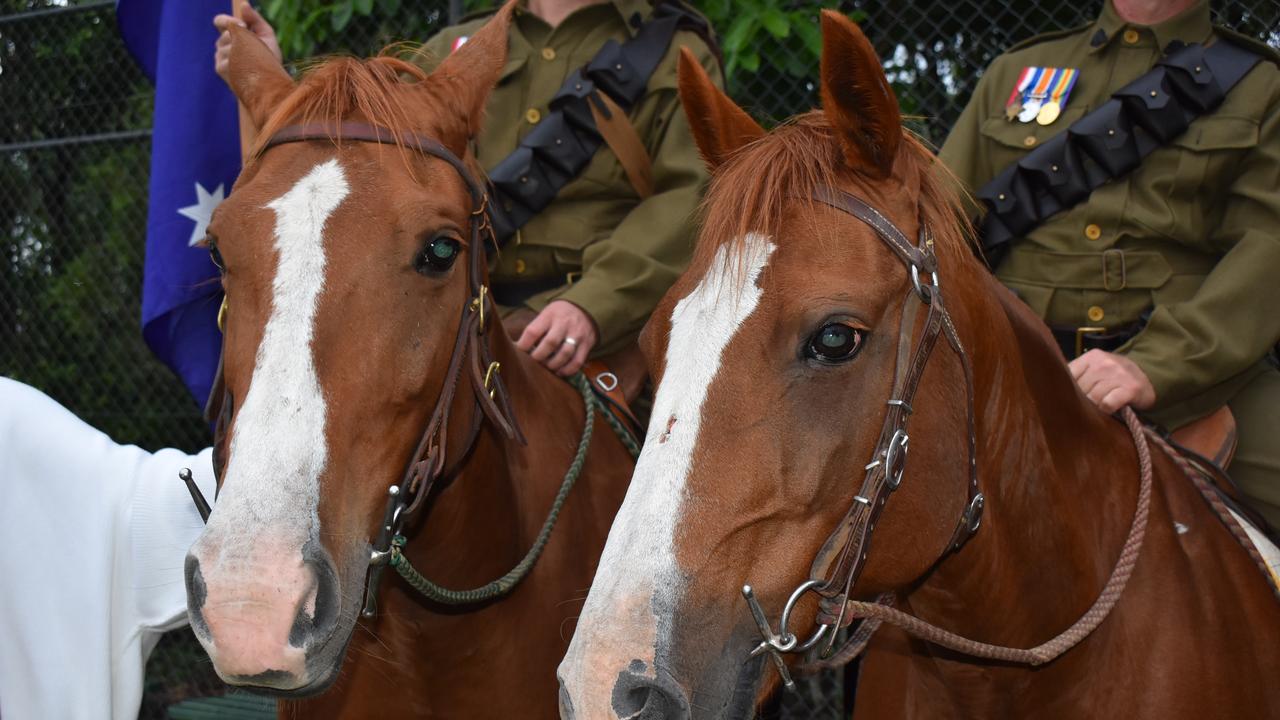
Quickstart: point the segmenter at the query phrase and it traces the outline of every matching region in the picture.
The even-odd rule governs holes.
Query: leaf
[[[791,24],[787,16],[781,11],[775,7],[771,7],[764,10],[760,17],[761,22],[767,31],[777,38],[785,38],[789,36],[791,28]]]
[[[342,0],[334,6],[333,14],[331,16],[331,24],[334,31],[343,31],[349,23],[352,17],[354,9],[354,0]]]
[[[742,55],[741,58],[741,66],[746,70],[753,73],[758,71],[760,66],[760,56],[754,52],[750,52]]]
[[[758,24],[758,20],[754,15],[745,14],[737,17],[733,22],[725,35],[724,46],[725,53],[734,54],[742,51],[754,37]]]
[[[371,14],[373,10],[373,0],[355,0],[354,6],[356,12],[363,16],[367,16]]]
[[[819,23],[815,21],[813,22],[799,22],[792,24],[797,34],[803,40],[805,47],[813,58],[820,58],[822,53],[822,37]]]
[[[390,15],[399,12],[401,4],[401,0],[379,0],[379,9],[382,14]]]

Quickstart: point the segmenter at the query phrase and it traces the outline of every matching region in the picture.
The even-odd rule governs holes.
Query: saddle
[[[1216,411],[1172,432],[1169,437],[1179,449],[1189,450],[1204,459],[1209,461],[1221,471],[1226,471],[1234,455],[1238,441],[1236,421],[1228,406],[1224,406]]]

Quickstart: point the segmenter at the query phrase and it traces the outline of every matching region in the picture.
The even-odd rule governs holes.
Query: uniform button
[[[549,47],[545,47],[541,50],[541,54],[544,60],[551,61],[556,58],[556,53],[554,49]]]
[[[1090,224],[1085,227],[1084,233],[1087,238],[1091,240],[1098,240],[1102,234],[1100,226],[1096,224]]]
[[[535,108],[531,108],[526,111],[525,116],[526,121],[530,124],[537,124],[541,118],[541,113]]]
[[[527,266],[526,262],[522,259],[516,259],[514,265],[514,269],[517,274],[523,274],[527,271]]]
[[[1136,44],[1140,38],[1139,32],[1131,28],[1125,30],[1123,34],[1123,40],[1128,44]]]
[[[1034,136],[1028,135],[1023,141],[1024,146],[1029,147],[1034,146],[1037,142]]]
[[[1098,306],[1092,306],[1087,311],[1087,316],[1090,322],[1099,322],[1103,320],[1105,316],[1104,310]]]

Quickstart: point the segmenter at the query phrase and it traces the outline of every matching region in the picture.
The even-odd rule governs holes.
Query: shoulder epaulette
[[[1052,40],[1060,39],[1086,30],[1092,27],[1094,23],[1090,23],[1072,28],[1048,32],[1036,35],[1016,43],[1003,52],[1007,53],[1017,51],[1038,44]]]
[[[1259,55],[1264,59],[1276,64],[1280,65],[1280,51],[1254,37],[1240,33],[1231,29],[1215,25],[1214,30],[1232,43],[1242,47]]]

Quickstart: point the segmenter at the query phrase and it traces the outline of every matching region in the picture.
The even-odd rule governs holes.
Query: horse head
[[[871,44],[854,23],[830,11],[822,14],[821,109],[766,132],[711,83],[690,56],[681,64],[680,91],[698,145],[713,174],[694,262],[655,311],[642,339],[658,387],[648,437],[624,503],[615,521],[570,650],[560,667],[563,712],[582,717],[702,718],[745,717],[776,684],[758,623],[743,598],[748,583],[780,646],[789,634],[797,645],[827,632],[816,624],[818,592],[796,592],[807,580],[833,600],[846,594],[839,581],[844,522],[866,478],[906,472],[891,501],[874,518],[874,549],[858,567],[848,598],[868,599],[919,580],[953,546],[958,521],[972,500],[966,411],[966,371],[961,353],[940,350],[928,356],[909,407],[888,405],[903,367],[928,327],[930,272],[936,270],[949,298],[975,293],[976,262],[965,243],[957,202],[927,149],[902,129],[900,109]],[[885,418],[890,411],[910,416],[910,458],[905,440],[886,458]],[[967,310],[953,302],[940,348],[969,322]],[[845,193],[864,200],[863,218],[833,206],[833,196]],[[898,228],[915,250],[897,252],[886,237]],[[776,619],[794,593],[796,602],[783,629]]]
[[[472,353],[461,330],[484,270],[481,202],[467,180],[468,144],[477,132],[485,101],[505,62],[509,6],[429,75],[409,63],[386,57],[362,61],[340,57],[318,66],[296,84],[252,35],[235,28],[229,83],[261,135],[257,149],[210,224],[208,245],[221,271],[227,302],[224,353],[228,441],[216,508],[186,560],[189,611],[193,628],[223,680],[294,696],[320,692],[337,676],[360,609],[373,540],[379,533],[389,486],[404,472],[438,398],[456,397],[442,409],[455,418],[438,440],[443,447],[463,445],[483,405],[472,393],[469,365],[456,373],[450,362],[458,352]],[[384,133],[376,143],[343,136],[343,129],[360,126]],[[414,138],[431,138],[445,151],[422,153]],[[454,397],[444,393],[449,384],[462,386]]]

